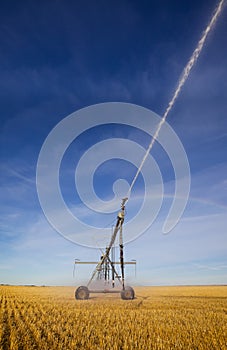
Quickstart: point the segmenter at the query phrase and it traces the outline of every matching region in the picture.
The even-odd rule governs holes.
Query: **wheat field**
[[[44,287],[0,286],[0,350],[29,350],[38,349],[42,350],[75,349],[91,350],[95,349],[100,350],[165,349],[199,349],[203,350],[222,349],[227,349],[227,286],[177,287],[135,287],[136,296],[134,300],[121,300],[118,294],[92,294],[89,300],[75,300],[74,295],[75,287]]]

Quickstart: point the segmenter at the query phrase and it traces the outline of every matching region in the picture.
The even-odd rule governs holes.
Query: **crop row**
[[[116,296],[112,297],[94,295],[93,299],[82,301],[75,300],[71,289],[31,287],[0,287],[0,349],[25,350],[40,349],[44,350],[97,349],[115,350],[150,349],[227,349],[227,298],[222,296],[206,297],[191,295],[170,295],[158,295],[152,295],[152,288],[144,290],[139,290],[137,299],[130,301],[123,301]]]

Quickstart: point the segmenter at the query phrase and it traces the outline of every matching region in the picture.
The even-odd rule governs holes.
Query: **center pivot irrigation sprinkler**
[[[135,260],[127,262],[124,261],[123,231],[123,226],[125,214],[125,204],[129,198],[122,199],[121,210],[118,214],[116,224],[109,244],[106,248],[105,252],[103,253],[99,262],[91,262],[93,261],[82,262],[76,259],[74,264],[97,264],[92,274],[90,279],[87,284],[87,286],[81,286],[76,289],[75,294],[75,298],[79,300],[84,300],[89,298],[90,293],[120,293],[122,300],[129,300],[134,299],[135,295],[133,288],[129,286],[125,286],[125,276],[124,269],[125,265],[137,265]],[[119,234],[119,242],[120,260],[115,262],[115,249],[114,244],[116,240],[118,232]],[[95,278],[99,282],[104,282],[104,288],[100,289],[90,289],[90,287]],[[116,269],[116,265],[120,265],[121,271],[121,275],[119,275]],[[116,287],[115,280],[119,281],[120,288]]]

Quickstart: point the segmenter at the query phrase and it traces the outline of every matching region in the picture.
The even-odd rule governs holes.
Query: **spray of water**
[[[135,176],[131,184],[129,189],[128,194],[129,195],[133,187],[142,168],[152,148],[158,136],[163,124],[165,123],[167,117],[174,105],[179,95],[181,90],[185,83],[189,75],[191,70],[195,64],[202,50],[208,34],[214,26],[216,21],[220,14],[224,4],[225,0],[221,0],[216,8],[212,17],[208,25],[203,33],[201,38],[198,43],[196,48],[193,53],[190,59],[184,69],[182,76],[179,81],[176,89],[172,98],[169,103],[167,108],[158,126],[156,131],[146,152],[143,158]]]

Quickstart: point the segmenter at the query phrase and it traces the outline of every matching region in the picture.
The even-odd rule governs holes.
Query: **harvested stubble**
[[[121,300],[117,294],[112,295],[92,294],[89,300],[79,301],[74,299],[74,287],[26,287],[0,286],[0,350],[29,350],[38,349],[47,350],[70,349],[97,350],[161,349],[165,350],[172,349],[196,349],[207,350],[214,349],[223,350],[227,348],[227,286],[179,287],[141,287],[135,288],[137,298],[129,301]]]

